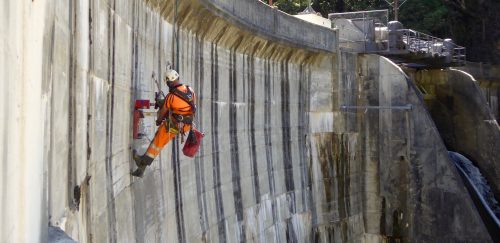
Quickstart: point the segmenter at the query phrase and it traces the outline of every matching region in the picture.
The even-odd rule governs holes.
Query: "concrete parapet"
[[[308,49],[316,51],[335,52],[337,43],[336,33],[333,29],[323,27],[304,21],[280,11],[275,8],[271,8],[266,4],[260,1],[251,1],[253,0],[239,1],[209,0],[201,0],[202,3],[237,26],[241,28],[263,37],[279,43],[290,44],[300,48]]]
[[[322,27],[297,18],[270,7],[262,2],[249,0],[239,1],[196,0],[180,1],[168,1],[148,0],[148,4],[172,24],[179,26],[182,31],[188,31],[200,38],[226,48],[260,57],[271,58],[275,60],[286,59],[292,62],[299,63],[305,61],[320,61],[324,55],[336,52],[337,43],[336,32],[332,29]],[[172,52],[177,47],[173,46]]]

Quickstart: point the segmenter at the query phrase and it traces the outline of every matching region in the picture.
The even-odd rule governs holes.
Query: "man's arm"
[[[170,106],[171,98],[172,98],[170,94],[168,94],[163,104],[160,109],[157,113],[157,116],[156,125],[160,125],[162,121],[163,121],[165,117],[168,113],[169,108]]]
[[[190,86],[189,88],[193,95],[193,101],[196,105],[197,101],[196,98],[196,94],[192,88]]]

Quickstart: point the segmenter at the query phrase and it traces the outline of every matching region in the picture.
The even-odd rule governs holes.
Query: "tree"
[[[498,0],[483,0],[479,1],[473,0],[443,0],[443,2],[450,12],[449,19],[449,23],[453,23],[449,27],[451,37],[458,43],[467,47],[467,59],[471,61],[482,62],[489,62],[495,64],[500,64],[500,4]]]
[[[478,61],[500,64],[500,3],[496,0],[408,0],[399,11],[399,19],[405,27],[413,29],[439,37],[446,38],[452,38],[454,42],[467,48],[467,59],[473,61]],[[379,9],[391,9],[385,0],[311,0],[312,7],[326,18],[329,13],[353,11],[359,11]],[[274,5],[279,9],[290,14],[297,14],[306,8],[309,3],[309,0],[276,0]],[[393,14],[391,10],[389,19],[393,19]]]
[[[399,20],[406,28],[410,28],[419,31],[436,36],[443,37],[449,37],[451,33],[449,29],[450,23],[450,18],[448,8],[439,0],[408,0],[408,2],[400,9]]]
[[[277,1],[273,1],[273,6],[277,7],[280,10],[289,14],[295,15],[303,10],[307,7],[309,3],[308,0],[275,0]]]

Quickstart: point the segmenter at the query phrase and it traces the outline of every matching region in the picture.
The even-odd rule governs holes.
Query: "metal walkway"
[[[394,21],[388,21],[388,10],[375,10],[371,11],[350,12],[329,14],[328,18],[332,21],[332,26],[338,30],[339,34],[339,44],[341,49],[348,51],[363,53],[375,53],[386,56],[398,63],[402,63],[408,66],[418,68],[436,68],[465,65],[466,55],[466,48],[456,44],[450,39],[443,39],[410,29],[405,29],[400,22]]]

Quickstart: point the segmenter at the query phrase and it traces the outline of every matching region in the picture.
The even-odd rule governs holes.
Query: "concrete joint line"
[[[340,108],[342,110],[361,109],[367,109],[365,110],[372,109],[376,109],[380,110],[382,109],[401,110],[411,110],[413,109],[413,105],[409,104],[405,105],[393,106],[353,106],[341,105]]]

